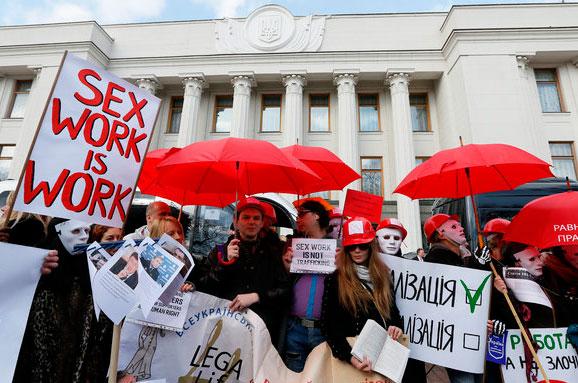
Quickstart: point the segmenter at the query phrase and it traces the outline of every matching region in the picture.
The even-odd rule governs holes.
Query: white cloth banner
[[[11,382],[13,377],[30,309],[38,281],[40,277],[40,269],[48,250],[4,243],[0,241],[0,290],[2,294],[0,298],[0,338],[2,342],[0,349],[0,382]]]
[[[426,362],[473,373],[482,373],[484,369],[486,337],[486,328],[489,310],[490,291],[492,284],[490,272],[432,263],[422,262],[381,254],[391,271],[397,306],[404,322],[404,331],[409,337],[410,357]]]
[[[148,92],[80,58],[67,54],[62,66],[53,91],[49,99],[29,161],[25,165],[25,174],[15,202],[15,210],[71,219],[121,228],[133,195],[139,171],[145,156],[160,103],[159,99]]]
[[[530,329],[531,336],[538,345],[537,355],[551,383],[552,382],[578,383],[578,356],[575,350],[570,343],[566,334],[568,328],[542,328],[540,329]],[[502,366],[502,374],[505,382],[526,382],[526,361],[524,356],[523,341],[520,330],[509,330],[506,346],[506,364]],[[545,382],[535,362],[532,362],[532,372],[538,376],[537,383]]]

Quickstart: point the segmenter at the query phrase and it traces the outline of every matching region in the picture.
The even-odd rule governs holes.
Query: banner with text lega
[[[139,171],[145,156],[160,103],[159,99],[148,92],[135,86],[80,58],[67,54],[60,70],[53,92],[49,98],[29,160],[25,165],[24,177],[16,199],[15,210],[72,219],[116,227],[122,227],[134,191]]]
[[[550,382],[567,383],[578,383],[578,356],[575,349],[572,346],[566,334],[568,328],[542,328],[538,329],[530,329],[531,336],[537,345],[537,354],[540,361]],[[526,382],[526,360],[524,356],[523,340],[521,335],[520,330],[509,330],[508,338],[506,344],[506,364],[502,366],[502,374],[505,382]],[[545,382],[538,368],[536,363],[532,360],[532,372],[538,376],[537,383]]]
[[[410,357],[422,361],[473,373],[482,373],[484,369],[486,337],[486,326],[488,317],[490,291],[492,284],[490,272],[439,264],[415,261],[381,254],[391,272],[397,305],[403,320],[403,331],[409,336],[411,353]]]

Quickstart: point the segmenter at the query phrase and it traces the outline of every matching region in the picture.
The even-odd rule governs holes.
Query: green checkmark
[[[479,287],[478,287],[473,296],[472,295],[469,288],[467,286],[464,281],[460,279],[460,281],[465,290],[467,298],[468,298],[469,302],[470,310],[472,314],[474,313],[477,301],[479,300],[482,294],[483,289],[488,280],[491,276],[491,274],[490,273],[483,281]]]

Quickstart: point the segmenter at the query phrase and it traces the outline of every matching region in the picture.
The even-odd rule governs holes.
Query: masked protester
[[[99,322],[95,316],[86,256],[83,252],[77,255],[70,253],[76,244],[86,244],[90,227],[82,222],[55,218],[49,222],[45,247],[57,250],[59,255],[59,266],[52,273],[41,278],[34,297],[14,377],[14,382],[99,382],[105,379],[108,366],[112,331],[109,320],[103,319]]]
[[[385,265],[386,255],[400,257],[402,257],[401,246],[403,241],[407,235],[407,231],[399,220],[395,218],[386,218],[381,221],[376,230],[376,238],[380,249],[379,257]],[[425,363],[411,358],[410,358],[407,365],[406,372],[404,376],[404,382],[426,382]],[[418,260],[417,257],[413,260]]]
[[[230,311],[242,311],[249,308],[261,317],[269,330],[273,344],[277,345],[282,316],[284,307],[288,307],[290,300],[290,282],[281,260],[281,248],[261,239],[259,234],[263,225],[264,209],[257,199],[251,197],[238,201],[235,222],[237,235],[231,238],[223,245],[219,245],[214,248],[207,259],[208,265],[204,267],[207,272],[194,281],[198,290],[232,301],[229,307]]]
[[[342,225],[344,220],[346,220],[346,217],[344,217],[341,209],[335,206],[330,212],[329,216],[330,220],[329,221],[328,234],[333,238],[337,240],[342,240]]]
[[[349,363],[359,370],[367,372],[371,371],[371,362],[366,358],[359,360],[351,355],[352,348],[345,338],[359,335],[367,320],[371,319],[387,329],[389,335],[396,341],[402,333],[401,327],[401,319],[395,303],[389,269],[383,264],[378,255],[375,233],[369,221],[360,217],[354,217],[344,223],[343,244],[344,248],[340,254],[337,268],[335,272],[325,279],[325,288],[323,298],[323,329],[326,334],[328,343],[334,357]]]

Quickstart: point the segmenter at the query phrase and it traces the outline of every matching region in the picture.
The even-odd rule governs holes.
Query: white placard
[[[135,187],[140,168],[145,156],[160,103],[160,99],[96,66],[71,54],[67,54],[50,98],[28,161],[25,165],[24,177],[15,202],[15,210],[72,219],[115,227],[122,227]]]
[[[567,328],[542,328],[540,329],[530,329],[531,336],[537,344],[537,355],[551,383],[553,382],[578,383],[578,355],[567,337]],[[520,330],[509,330],[506,346],[506,364],[502,366],[502,374],[505,382],[526,382],[526,373],[523,341]],[[538,382],[545,382],[535,362],[532,362],[532,372],[538,376]]]
[[[336,239],[314,239],[294,238],[292,240],[291,247],[293,251],[293,258],[291,263],[290,272],[295,273],[318,273],[327,274],[332,273],[335,269]]]
[[[0,338],[2,342],[0,349],[0,382],[12,382],[13,377],[29,313],[36,288],[40,275],[40,269],[44,258],[47,254],[47,250],[16,245],[0,242],[0,289],[2,293],[0,297]]]
[[[509,289],[511,289],[516,299],[522,302],[538,304],[552,308],[552,304],[538,283],[534,279],[534,278],[525,268],[517,267],[504,267],[503,272],[504,280]]]
[[[413,261],[384,254],[379,254],[391,270],[397,306],[404,321],[404,332],[409,336],[411,357],[426,362],[473,373],[483,373],[485,357],[486,331],[492,284],[490,272],[440,264]]]

